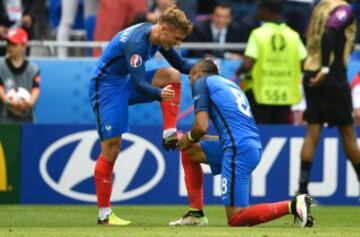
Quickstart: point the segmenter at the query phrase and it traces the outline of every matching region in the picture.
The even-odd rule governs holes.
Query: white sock
[[[173,134],[173,133],[177,131],[177,129],[175,128],[169,128],[171,129],[167,129],[163,131],[163,138],[166,138]]]
[[[109,214],[110,216],[111,210],[111,208],[109,207],[105,207],[107,208],[99,208],[99,220],[101,220],[101,221],[105,219]]]

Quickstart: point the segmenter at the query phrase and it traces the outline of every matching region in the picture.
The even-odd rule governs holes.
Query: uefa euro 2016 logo
[[[130,62],[130,64],[131,66],[136,68],[137,67],[141,66],[142,64],[142,59],[140,55],[136,54],[135,54],[131,57]]]

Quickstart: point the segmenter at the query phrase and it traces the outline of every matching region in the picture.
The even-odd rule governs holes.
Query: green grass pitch
[[[233,237],[237,236],[256,237],[279,237],[286,236],[290,237],[299,236],[318,236],[331,237],[333,236],[360,237],[360,206],[323,206],[314,208],[312,212],[315,218],[315,224],[313,228],[306,229],[302,229],[297,225],[292,225],[293,217],[289,215],[272,222],[254,227],[238,228],[231,228],[226,225],[224,208],[221,206],[207,206],[205,210],[210,222],[209,227],[168,227],[168,222],[178,218],[188,209],[184,206],[113,206],[113,211],[121,217],[133,221],[132,226],[122,227],[118,227],[100,226],[96,225],[97,211],[96,207],[87,205],[80,206],[64,205],[49,206],[41,205],[0,205],[0,237],[13,237],[17,236],[28,237],[37,237],[41,236],[52,237],[100,237],[104,236],[129,237],[150,237],[155,236],[194,237],[219,237],[226,236]]]

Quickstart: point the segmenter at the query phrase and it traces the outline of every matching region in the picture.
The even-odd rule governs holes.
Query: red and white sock
[[[103,220],[106,216],[108,214],[111,212],[110,205],[110,200],[112,189],[112,176],[114,164],[115,163],[111,162],[101,155],[99,155],[99,156],[96,163],[94,171],[95,183],[97,199],[97,202],[99,210],[99,216],[100,220]]]
[[[172,100],[168,101],[163,101],[160,103],[161,105],[163,120],[163,132],[164,130],[163,136],[164,138],[176,131],[178,116],[179,111],[180,107],[181,87],[181,83],[174,83],[170,85],[172,85],[172,89],[174,90],[175,94],[174,98]]]
[[[181,152],[181,156],[183,168],[184,169],[185,179],[186,188],[188,193],[189,205],[191,209],[195,209],[199,210],[203,209],[203,172],[201,166],[201,164],[193,161],[189,158],[189,155],[185,152]]]
[[[244,209],[238,212],[232,216],[228,222],[228,225],[234,227],[248,226],[252,226],[279,218],[290,213],[290,201],[281,201],[283,202],[271,203],[267,203],[255,205]]]

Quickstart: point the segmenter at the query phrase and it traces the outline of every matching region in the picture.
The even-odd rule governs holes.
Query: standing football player
[[[176,129],[181,87],[180,72],[188,74],[192,65],[182,57],[173,47],[180,44],[183,39],[192,31],[192,24],[182,11],[175,6],[166,10],[161,16],[157,24],[145,23],[130,27],[118,33],[110,42],[100,59],[90,85],[90,95],[92,106],[96,116],[98,132],[101,140],[101,153],[97,160],[94,173],[97,199],[99,209],[98,224],[127,225],[132,222],[117,217],[110,209],[110,199],[112,188],[112,174],[115,161],[120,151],[121,135],[128,131],[128,105],[156,101],[160,101],[162,110],[164,127],[163,136],[163,144],[165,149],[171,149],[176,143]],[[169,67],[150,71],[145,71],[145,62],[151,58],[158,50],[174,68]]]

